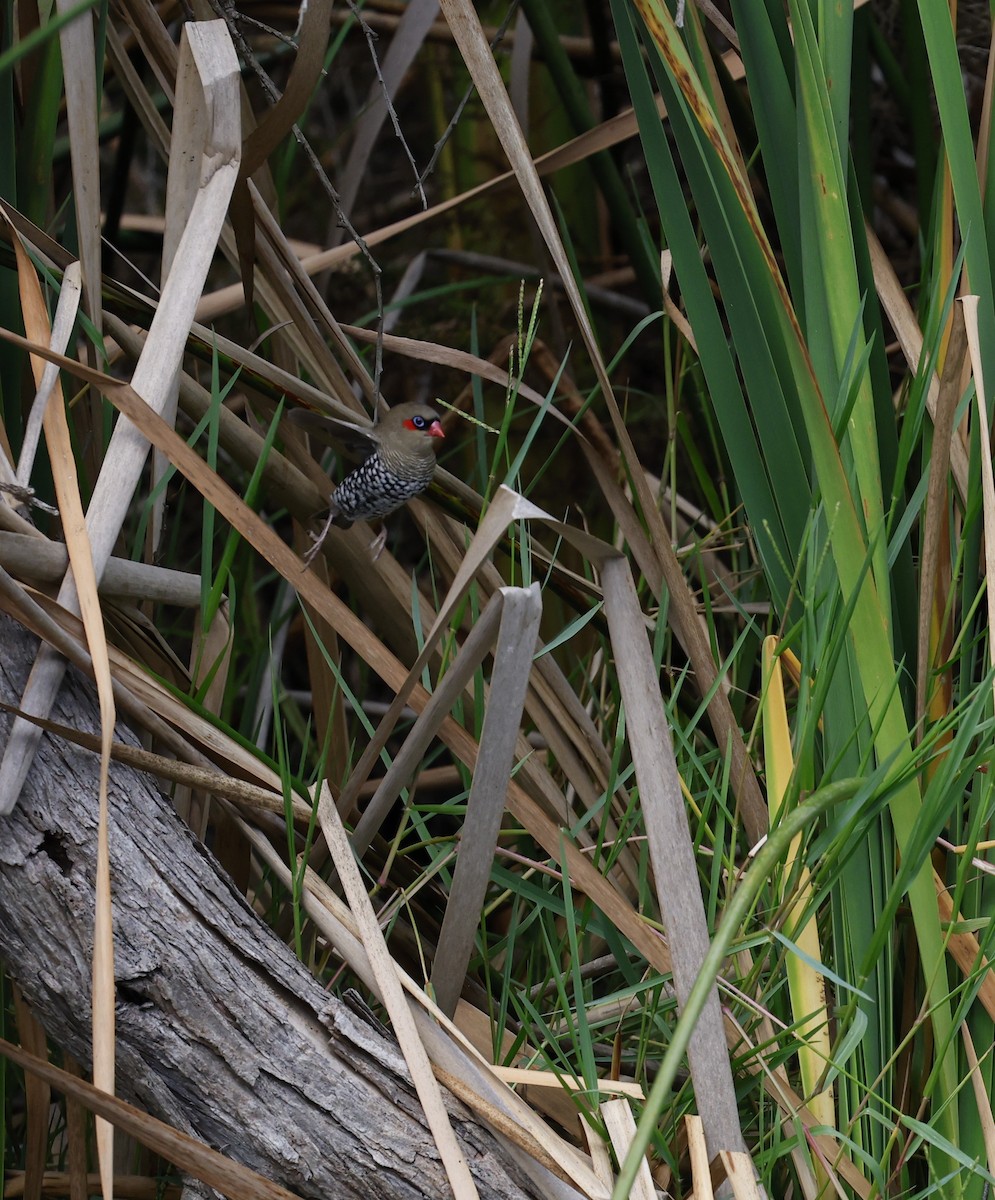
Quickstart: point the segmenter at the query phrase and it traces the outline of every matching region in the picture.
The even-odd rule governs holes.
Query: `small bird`
[[[406,402],[392,408],[374,426],[365,428],[350,422],[300,409],[292,410],[287,416],[293,423],[342,448],[348,456],[360,460],[360,465],[345,476],[334,490],[330,500],[328,518],[305,557],[308,566],[319,550],[332,525],[347,529],[357,520],[370,520],[387,516],[427,488],[434,474],[439,440],[445,437],[439,415],[430,407],[419,402]]]

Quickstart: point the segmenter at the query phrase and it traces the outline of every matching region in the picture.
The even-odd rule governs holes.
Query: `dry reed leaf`
[[[593,1169],[598,1179],[610,1190],[614,1187],[614,1173],[612,1168],[611,1159],[607,1144],[585,1120],[581,1125],[592,1162]]]
[[[264,284],[279,305],[278,311],[289,314],[293,323],[289,328],[278,330],[279,337],[284,335],[308,364],[317,379],[326,381],[329,391],[354,411],[362,411],[354,396],[350,379],[329,349],[327,342],[332,343],[371,407],[378,399],[373,393],[373,384],[365,365],[341,329],[310,276],[304,272],[288,238],[254,187],[250,185],[260,237],[259,245],[260,263]]]
[[[986,595],[989,629],[988,647],[990,664],[995,665],[995,473],[993,469],[990,437],[983,437],[981,441],[981,468],[985,556]],[[977,315],[979,298],[973,295],[961,297],[971,361],[976,387],[976,402],[981,430],[991,430],[991,424],[983,376]]]
[[[116,716],[103,617],[97,590],[97,573],[83,507],[71,437],[58,376],[50,385],[54,403],[44,404],[42,420],[62,526],[97,689],[101,727],[98,819],[92,971],[92,1065],[94,1085],[111,1095],[115,1089],[115,996],[113,935],[109,860],[107,795],[111,746]],[[22,316],[27,336],[37,341],[49,340],[48,315],[36,273],[18,234],[13,239],[17,263]],[[95,1131],[103,1200],[112,1200],[114,1132],[111,1125],[97,1117]],[[30,358],[38,392],[42,392],[48,367],[41,359]]]
[[[319,822],[377,983],[379,996],[387,1011],[455,1196],[459,1200],[477,1197],[478,1193],[465,1159],[453,1132],[429,1058],[405,998],[395,965],[386,944],[339,815],[333,803],[327,785],[323,785],[318,805]]]
[[[139,0],[123,0],[117,10],[138,44],[143,62],[150,67],[170,106],[175,107],[175,89],[179,51],[155,8]]]
[[[495,383],[507,391],[513,382],[508,372],[491,361],[461,350],[436,343],[385,333],[383,337],[383,347],[386,352],[392,352],[413,360],[428,362],[438,366],[451,369]],[[357,341],[372,344],[377,340],[376,331],[343,324],[341,330]],[[523,382],[515,384],[518,395],[539,407],[545,403],[545,397]],[[568,426],[572,423],[552,405],[548,410],[550,417]]]
[[[86,311],[99,334],[101,327],[102,301],[99,129],[99,108],[97,92],[98,65],[91,12],[87,12],[61,28],[59,34],[64,80],[65,102],[73,183],[73,200]],[[58,11],[63,14],[73,8],[73,0],[55,0]]]
[[[713,1200],[713,1193],[707,1148],[705,1142],[701,1118],[696,1115],[686,1115],[685,1126],[688,1144],[694,1200]]]
[[[228,671],[231,659],[233,633],[228,618],[228,603],[224,601],[218,605],[207,629],[203,628],[203,612],[197,627],[191,648],[190,673],[196,693],[204,711],[219,716],[224,693],[228,682]],[[207,828],[210,817],[210,794],[184,795],[185,814],[177,803],[177,811],[181,813],[202,840],[206,840]],[[215,844],[215,853],[233,876],[238,877],[231,869],[231,864],[220,852],[221,847]]]
[[[132,382],[150,411],[161,412],[169,402],[195,307],[209,269],[237,171],[240,147],[237,94],[239,65],[223,22],[184,25],[181,46],[183,61],[196,65],[202,83],[192,102],[204,105],[213,118],[197,161],[203,168],[201,183]],[[99,579],[118,535],[149,449],[148,443],[130,422],[118,420],[90,501],[87,518],[94,572]],[[29,770],[40,733],[35,725],[14,721],[0,767],[0,812],[9,811]],[[22,700],[23,707],[34,715],[47,716],[66,666],[49,648],[41,648]],[[75,580],[68,575],[59,594],[60,602],[71,609],[78,604]]]
[[[108,562],[98,588],[100,596],[122,599],[145,599],[183,607],[197,607],[201,601],[200,577],[193,574],[112,556]],[[51,542],[39,533],[31,535],[0,530],[0,564],[14,575],[36,584],[57,582],[63,578],[69,565],[68,553],[64,544]]]
[[[511,1086],[522,1086],[566,1089],[567,1091],[586,1092],[590,1090],[585,1081],[560,1075],[553,1072],[534,1068],[503,1067],[498,1065],[494,1067],[495,1074]],[[600,1079],[596,1080],[598,1094],[609,1096],[624,1096],[638,1100],[645,1100],[645,1090],[635,1081]]]
[[[664,249],[661,253],[661,265],[662,295],[664,308],[668,316],[684,337],[695,354],[699,354],[692,329],[686,317],[677,306],[670,294],[670,282],[673,266],[671,249]]]
[[[872,229],[865,225],[865,230],[872,268],[879,299],[897,336],[909,369],[913,374],[921,369],[924,339],[906,294],[888,257]],[[950,466],[961,500],[966,502],[969,467],[966,449],[958,438],[953,438],[950,443]],[[939,384],[934,372],[930,379],[927,392],[927,406],[929,414],[935,425],[938,419]]]
[[[929,703],[928,687],[932,671],[930,661],[931,628],[939,626],[943,614],[935,611],[941,548],[949,542],[948,525],[949,514],[947,479],[954,442],[954,419],[961,392],[967,348],[963,306],[954,305],[942,372],[933,413],[934,435],[930,456],[927,494],[923,524],[917,633],[916,710],[915,728],[921,738],[924,717]],[[947,660],[948,654],[939,645],[937,657],[941,662]],[[940,597],[940,608],[946,607],[946,594]]]
[[[618,1162],[624,1162],[636,1132],[636,1126],[628,1098],[619,1098],[605,1102],[600,1105],[600,1112],[603,1119]],[[648,1162],[644,1156],[640,1162],[633,1184],[628,1194],[629,1200],[656,1200],[656,1192]]]
[[[995,1121],[985,1081],[979,1069],[979,1063],[967,1023],[963,1022],[960,1027],[979,1119],[985,1145],[987,1164],[989,1173],[995,1173]]]
[[[19,1066],[22,1070],[64,1093],[182,1170],[234,1200],[299,1200],[292,1193],[190,1136],[56,1067],[39,1057],[25,1052],[0,1037],[0,1054]]]
[[[108,59],[113,68],[115,78],[121,87],[130,107],[137,115],[151,146],[164,162],[168,160],[170,135],[168,126],[161,115],[150,90],[144,85],[125,44],[121,34],[113,21],[107,21],[106,26]],[[156,232],[163,232],[163,222],[160,218]],[[175,81],[170,83],[170,92]]]
[[[538,583],[528,588],[502,588],[501,593],[501,622],[494,654],[494,667],[457,859],[430,979],[440,1008],[452,1018],[463,984],[490,879],[522,715],[543,606]]]
[[[321,75],[330,31],[329,20],[333,0],[312,0],[301,8],[297,48],[284,93],[271,108],[267,109],[255,128],[245,138],[238,177],[231,199],[230,216],[238,247],[238,261],[248,307],[252,307],[254,290],[255,242],[254,197],[250,193],[250,178],[262,170],[270,154],[283,140],[306,109]]]
[[[946,942],[947,950],[967,980],[977,981],[980,968],[984,968],[984,974],[977,992],[977,998],[991,1019],[995,1020],[995,973],[990,960],[982,954],[976,935],[972,932],[961,928],[965,923],[962,914],[954,910],[952,898],[941,876],[934,871],[933,875],[940,920],[949,931]]]
[[[44,413],[58,381],[58,368],[49,362],[45,367],[26,424],[15,479],[23,487],[29,485],[43,425]],[[76,322],[82,292],[80,263],[74,261],[65,269],[48,344],[59,353],[65,353]],[[11,240],[16,245],[20,240],[15,232]]]
[[[758,1186],[754,1167],[748,1153],[722,1150],[720,1156],[728,1181],[731,1186],[735,1200],[761,1200],[762,1193]]]
[[[654,873],[657,900],[670,947],[675,988],[681,1005],[686,1001],[710,945],[685,806],[671,740],[629,564],[621,556],[601,563],[601,578],[616,668]],[[718,992],[714,982],[688,1046],[688,1058],[698,1106],[712,1158],[720,1149],[744,1146],[729,1054],[725,1042]]]

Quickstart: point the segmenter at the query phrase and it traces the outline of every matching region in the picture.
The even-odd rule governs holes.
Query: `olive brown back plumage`
[[[439,440],[445,437],[438,413],[424,403],[412,402],[395,406],[374,426],[368,430],[350,423],[297,410],[289,415],[294,422],[344,446],[363,461],[343,478],[332,494],[328,520],[306,560],[310,560],[321,544],[331,523],[346,529],[356,520],[370,520],[385,517],[427,488],[433,477]]]

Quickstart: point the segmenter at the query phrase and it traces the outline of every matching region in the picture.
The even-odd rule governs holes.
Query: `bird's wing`
[[[376,448],[377,443],[371,435],[370,429],[338,418],[331,417],[308,410],[295,408],[287,412],[287,420],[306,431],[325,444],[343,452],[351,459],[357,462],[362,462],[369,458]]]

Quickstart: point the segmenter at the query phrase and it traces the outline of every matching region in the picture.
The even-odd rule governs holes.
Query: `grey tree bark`
[[[119,1094],[305,1197],[411,1200],[450,1195],[448,1183],[397,1046],[329,995],[259,918],[146,777],[114,763],[110,793],[110,843],[117,986],[117,1070]],[[13,815],[0,819],[0,957],[54,1040],[82,1062],[89,1063],[90,986],[98,774],[97,757],[46,735]],[[482,1198],[518,1200],[541,1195],[495,1138],[456,1100],[450,1102],[453,1123]],[[34,654],[34,639],[0,613],[0,699],[16,706]],[[70,670],[53,720],[90,731],[97,729],[93,692]],[[11,720],[0,713],[0,748]]]

